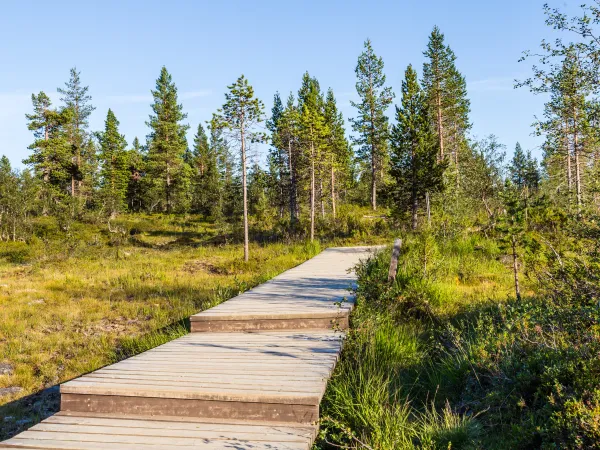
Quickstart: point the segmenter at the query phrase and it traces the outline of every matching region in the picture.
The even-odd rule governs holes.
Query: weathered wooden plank
[[[261,439],[267,436],[274,437],[281,436],[297,436],[298,440],[302,439],[309,440],[315,437],[315,426],[298,426],[292,427],[288,425],[259,424],[252,422],[235,421],[228,423],[210,421],[185,419],[169,417],[161,419],[151,418],[141,419],[137,416],[124,417],[79,415],[75,416],[60,413],[46,419],[42,424],[79,425],[85,425],[111,427],[124,430],[131,428],[157,430],[168,430],[172,432],[180,430],[192,430],[198,432],[206,431],[223,433],[228,436],[237,431],[242,431],[249,434],[259,434]]]
[[[135,372],[115,371],[98,371],[89,375],[90,377],[107,378],[127,378],[138,379],[180,381],[195,381],[216,380],[214,374],[199,374],[193,373],[189,374],[163,373],[151,373],[140,371]],[[222,382],[226,383],[235,382],[247,382],[263,384],[273,384],[273,378],[267,378],[261,375],[251,375],[243,373],[233,375],[225,376],[220,378]],[[294,376],[294,374],[289,374],[282,381],[304,384],[313,381],[321,381],[325,378],[321,376]]]
[[[269,421],[247,421],[235,419],[204,418],[196,417],[163,416],[157,417],[152,416],[120,414],[119,415],[99,413],[90,413],[82,412],[74,413],[66,411],[61,411],[50,417],[53,418],[72,418],[77,420],[89,418],[90,419],[98,419],[146,421],[161,423],[166,423],[169,427],[171,423],[194,424],[201,426],[209,425],[220,426],[243,426],[250,425],[254,427],[264,427],[282,429],[303,430],[303,432],[311,433],[314,435],[317,431],[313,424],[292,424],[283,422]]]
[[[310,405],[318,405],[322,393],[321,389],[316,388],[308,392],[294,391],[283,388],[279,390],[237,389],[231,387],[219,388],[202,387],[196,390],[189,387],[169,386],[159,386],[145,385],[140,383],[126,384],[114,383],[82,383],[78,385],[72,385],[68,388],[61,389],[61,394],[71,394],[107,396],[134,397],[143,399],[148,398],[161,398],[175,400],[184,400],[189,399],[223,401],[230,402],[297,404]]]
[[[273,430],[269,430],[269,435],[264,434],[265,430],[261,431],[248,427],[238,426],[234,429],[228,431],[203,429],[198,427],[192,428],[174,428],[163,427],[159,428],[144,426],[137,426],[140,424],[129,424],[125,426],[121,424],[74,424],[54,423],[46,421],[33,427],[29,431],[37,432],[54,433],[57,438],[61,434],[70,440],[78,436],[71,436],[75,433],[79,434],[96,435],[129,436],[143,438],[157,437],[162,438],[207,439],[218,440],[263,441],[273,442],[275,438],[279,442],[310,442],[310,437],[287,433],[277,433]]]
[[[319,416],[319,406],[312,404],[294,404],[216,400],[200,399],[176,399],[172,398],[100,395],[86,394],[66,394],[61,395],[61,411],[102,413],[111,414],[137,414],[151,416],[171,416],[245,420],[273,421],[299,424],[306,424],[315,423]]]
[[[272,383],[254,383],[241,382],[225,383],[214,380],[175,380],[168,380],[146,379],[138,377],[131,378],[121,377],[112,377],[108,378],[100,377],[95,377],[74,385],[67,392],[81,391],[82,388],[88,386],[98,389],[104,386],[108,385],[117,389],[133,389],[137,392],[147,389],[149,393],[161,388],[173,392],[178,392],[182,390],[192,393],[217,392],[228,392],[237,393],[256,392],[268,394],[285,392],[291,395],[302,393],[313,393],[320,390],[325,383],[324,381],[303,383],[299,382],[287,383],[283,381],[274,387]]]
[[[12,449],[16,448],[27,449],[61,450],[65,449],[92,450],[127,450],[152,449],[177,450],[183,448],[221,449],[225,448],[261,450],[305,450],[309,448],[305,443],[250,442],[246,443],[234,440],[227,441],[206,439],[189,439],[185,440],[170,438],[165,439],[159,438],[153,438],[145,442],[139,439],[128,437],[106,437],[102,438],[96,435],[92,436],[80,433],[77,440],[61,439],[57,436],[54,440],[52,432],[42,437],[39,433],[31,432],[32,438],[17,437],[0,444],[0,449]],[[31,434],[26,432],[28,436]]]

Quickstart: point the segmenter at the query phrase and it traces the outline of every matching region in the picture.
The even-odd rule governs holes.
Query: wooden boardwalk
[[[310,449],[316,435],[320,402],[342,346],[343,329],[348,326],[348,315],[352,306],[349,289],[356,279],[348,270],[370,251],[367,247],[329,248],[309,261],[216,307],[191,317],[192,333],[151,350],[68,382],[61,386],[61,412],[7,441],[0,443],[0,449],[156,449],[187,448],[226,449]]]

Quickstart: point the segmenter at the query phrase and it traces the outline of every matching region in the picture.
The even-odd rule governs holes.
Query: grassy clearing
[[[192,314],[215,305],[292,267],[317,254],[322,249],[319,244],[284,242],[251,245],[251,260],[244,264],[242,247],[232,238],[225,239],[221,227],[194,218],[143,216],[131,216],[111,224],[111,230],[122,229],[125,233],[110,233],[107,226],[74,223],[67,234],[59,232],[53,219],[41,218],[36,224],[35,237],[28,243],[0,243],[0,363],[9,364],[11,373],[0,375],[0,388],[17,388],[0,396],[0,439],[8,436],[38,420],[56,407],[57,392],[43,390],[69,379],[161,344],[187,333],[186,319]],[[330,241],[330,246],[350,241],[361,242],[361,232],[357,235]],[[42,391],[38,396],[27,396]]]

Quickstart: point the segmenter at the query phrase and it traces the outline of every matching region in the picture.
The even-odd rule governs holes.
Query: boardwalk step
[[[335,365],[342,344],[340,332],[322,330],[306,332],[206,333],[194,333],[61,385],[61,411],[179,416],[185,417],[228,418],[251,420],[268,420],[295,423],[310,423],[318,420],[319,404],[329,376]]]
[[[178,417],[163,417],[159,418],[147,417],[58,413],[17,436],[0,444],[0,449],[28,448],[33,449],[108,449],[112,450],[155,449],[183,449],[187,448],[220,449],[226,448],[239,449],[268,449],[309,450],[316,435],[317,426],[292,426],[284,424],[268,424],[256,422],[230,421],[226,422],[194,419],[182,419]]]
[[[347,329],[348,319],[354,300],[350,294],[350,288],[355,284],[355,276],[347,271],[367,254],[368,248],[330,248],[305,263],[287,271],[265,283],[206,311],[201,312],[190,317],[192,332],[231,332],[265,330]]]

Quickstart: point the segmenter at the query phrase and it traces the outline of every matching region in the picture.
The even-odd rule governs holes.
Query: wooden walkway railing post
[[[391,258],[389,270],[388,275],[388,282],[394,281],[396,276],[399,256],[402,243],[402,239],[399,238],[395,239]]]

